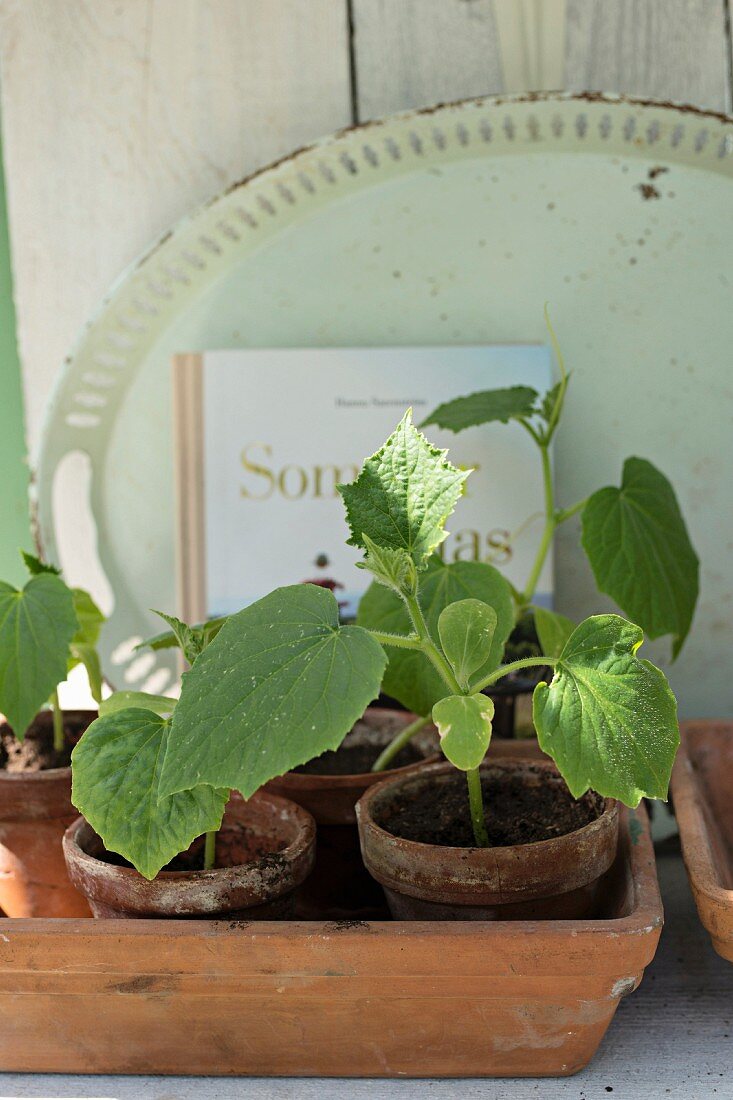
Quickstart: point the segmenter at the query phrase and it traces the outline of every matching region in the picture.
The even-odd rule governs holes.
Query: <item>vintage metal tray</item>
[[[61,376],[51,405],[38,464],[38,504],[42,536],[49,555],[92,568],[95,537],[84,519],[85,469],[91,474],[91,507],[103,573],[95,588],[115,601],[104,654],[112,680],[161,689],[173,672],[151,669],[152,656],[131,658],[129,642],[152,628],[149,606],[174,607],[170,360],[174,352],[231,346],[372,345],[544,341],[543,305],[547,300],[574,379],[556,466],[560,498],[569,503],[618,478],[623,457],[638,452],[659,464],[676,484],[705,568],[702,601],[693,636],[672,679],[687,714],[727,713],[733,705],[733,679],[720,673],[733,644],[733,616],[722,616],[733,524],[724,469],[731,459],[729,358],[733,340],[732,121],[695,110],[601,96],[534,95],[474,101],[398,116],[335,135],[240,183],[177,226],[122,278],[85,332]],[[556,588],[562,609],[575,617],[599,607],[573,531],[562,529]],[[717,657],[705,651],[712,631]]]

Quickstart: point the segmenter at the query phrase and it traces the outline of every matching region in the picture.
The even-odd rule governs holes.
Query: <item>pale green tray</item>
[[[685,713],[702,715],[733,710],[731,680],[722,670],[733,645],[729,561],[733,542],[730,351],[733,341],[732,121],[702,112],[612,98],[551,95],[475,101],[399,116],[332,136],[237,185],[183,222],[123,276],[83,335],[60,379],[51,405],[38,466],[38,503],[42,537],[50,557],[92,554],[78,538],[78,503],[54,501],[54,474],[69,452],[84,451],[91,459],[91,508],[97,526],[101,564],[116,598],[103,654],[112,680],[144,683],[151,669],[129,664],[129,641],[155,626],[147,608],[174,606],[170,388],[170,358],[173,352],[222,347],[466,343],[544,340],[543,305],[547,300],[574,379],[556,461],[559,495],[567,504],[619,476],[623,456],[636,452],[656,462],[674,479],[704,564],[702,602],[693,634],[673,676]],[[577,616],[599,607],[573,531],[566,531],[559,548],[556,589],[562,610]]]

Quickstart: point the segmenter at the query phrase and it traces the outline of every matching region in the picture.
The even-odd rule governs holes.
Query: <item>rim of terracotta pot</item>
[[[2,787],[0,798],[0,820],[34,820],[67,817],[74,812],[70,802],[71,782],[71,766],[22,772],[9,772],[0,767],[0,783]],[[70,708],[64,711],[64,715],[91,716],[90,723],[97,717],[97,710]],[[0,726],[9,725],[4,716],[0,716]],[[51,711],[41,712],[50,715]]]
[[[619,811],[616,799],[604,799],[603,809],[597,818],[581,828],[557,837],[525,844],[485,848],[463,848],[434,845],[399,838],[378,824],[374,816],[381,803],[399,788],[453,777],[457,771],[449,762],[423,766],[419,774],[403,777],[391,777],[369,788],[357,803],[356,812],[364,861],[371,874],[386,888],[428,901],[472,905],[502,905],[533,898],[549,897],[586,886],[607,871],[616,855]],[[552,761],[508,758],[489,759],[481,765],[481,774],[492,771],[547,775],[564,783]]]
[[[150,882],[133,868],[111,864],[87,852],[87,846],[103,845],[101,839],[83,817],[78,818],[65,830],[63,848],[71,881],[90,900],[135,913],[179,916],[236,911],[276,900],[299,886],[311,871],[315,857],[315,822],[309,813],[291,800],[267,793],[256,792],[248,801],[233,793],[224,815],[224,824],[228,819],[247,824],[247,809],[253,804],[268,807],[273,819],[291,823],[292,838],[284,848],[249,862],[228,867],[191,871],[162,871]],[[276,869],[272,864],[273,854],[278,857]]]

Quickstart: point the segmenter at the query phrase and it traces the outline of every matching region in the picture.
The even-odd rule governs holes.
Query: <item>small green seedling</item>
[[[159,781],[168,736],[177,701],[171,697],[135,691],[117,691],[100,705],[99,716],[89,727],[72,753],[72,801],[102,838],[108,850],[122,854],[150,881],[167,863],[205,833],[204,870],[214,866],[216,836],[230,791],[206,786],[160,798]],[[178,647],[192,667],[221,626],[210,623],[190,626],[176,618],[157,611],[171,629],[140,644],[155,649]]]
[[[76,665],[83,664],[88,674],[91,693],[97,702],[101,701],[102,674],[96,646],[104,617],[86,590],[67,587],[56,568],[25,552],[21,552],[30,577],[22,590],[0,581],[0,709],[19,740],[23,740],[26,731],[41,708],[49,702],[53,711],[54,749],[60,752],[64,746],[64,727],[57,689]]]
[[[191,668],[183,675],[180,698],[149,704],[130,693],[107,702],[73,754],[74,800],[110,849],[125,855],[148,879],[201,833],[217,829],[231,788],[248,798],[267,781],[338,747],[382,686],[422,716],[405,734],[434,718],[446,758],[467,776],[468,801],[477,845],[488,844],[479,770],[491,739],[493,704],[483,691],[511,672],[538,665],[553,667],[553,680],[534,689],[534,718],[541,747],[555,760],[575,798],[590,788],[634,807],[642,797],[665,798],[679,738],[675,701],[662,672],[636,655],[643,638],[640,628],[615,615],[593,616],[568,632],[556,654],[501,663],[514,620],[512,589],[500,572],[488,563],[467,562],[445,565],[435,552],[446,536],[445,523],[461,496],[468,473],[455,467],[414,428],[409,411],[385,445],[365,463],[355,482],[341,487],[352,543],[365,553],[361,565],[375,577],[355,625],[341,625],[337,600],[330,590],[310,584],[281,587],[219,624],[214,636],[169,619]]]
[[[560,371],[560,381],[544,396],[523,385],[475,393],[438,406],[423,423],[423,428],[432,424],[455,433],[483,424],[514,422],[530,435],[539,450],[544,490],[544,526],[531,571],[522,590],[514,590],[517,619],[532,605],[541,572],[558,527],[578,514],[582,522],[582,544],[600,592],[605,593],[652,638],[672,634],[672,656],[676,659],[689,632],[699,592],[699,564],[671,483],[650,461],[632,456],[624,462],[621,487],[605,487],[565,509],[556,505],[549,452],[562,415],[569,379],[555,335],[546,315],[547,323]],[[572,624],[550,611],[533,608],[537,634],[544,654],[556,655]]]

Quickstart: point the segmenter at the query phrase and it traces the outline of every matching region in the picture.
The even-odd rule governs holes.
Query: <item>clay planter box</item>
[[[269,922],[145,920],[0,920],[0,1010],[7,1025],[0,1031],[0,1070],[114,1073],[377,1076],[554,1076],[575,1073],[592,1058],[622,996],[634,990],[654,954],[663,921],[646,813],[641,810],[620,813],[617,857],[604,877],[598,917],[580,920],[465,922]],[[496,745],[492,754],[507,755]]]
[[[71,803],[71,768],[65,767],[33,772],[10,772],[0,769],[0,906],[9,917],[79,917],[91,915],[87,903],[69,881],[62,849],[62,839],[67,826],[79,815]],[[76,722],[80,734],[97,714],[90,711],[66,711],[65,718]],[[52,716],[50,710],[39,717],[51,727]]]
[[[733,773],[733,722],[705,721],[690,721],[682,724],[682,744],[673,770],[672,791],[674,808],[679,828],[685,865],[701,921],[711,936],[714,949],[724,958],[733,963]]]
[[[428,760],[439,760],[435,727],[429,727],[416,735],[409,744],[416,762],[377,773],[363,770],[349,774],[320,774],[295,770],[266,784],[267,792],[292,800],[309,812],[317,823],[316,865],[313,872],[299,892],[297,903],[298,915],[304,919],[387,919],[389,915],[381,887],[364,869],[356,823],[356,803],[368,788],[389,776],[411,774]],[[345,745],[352,749],[365,748],[380,751],[388,745],[397,733],[416,718],[407,711],[370,706],[358,726],[346,738]]]

